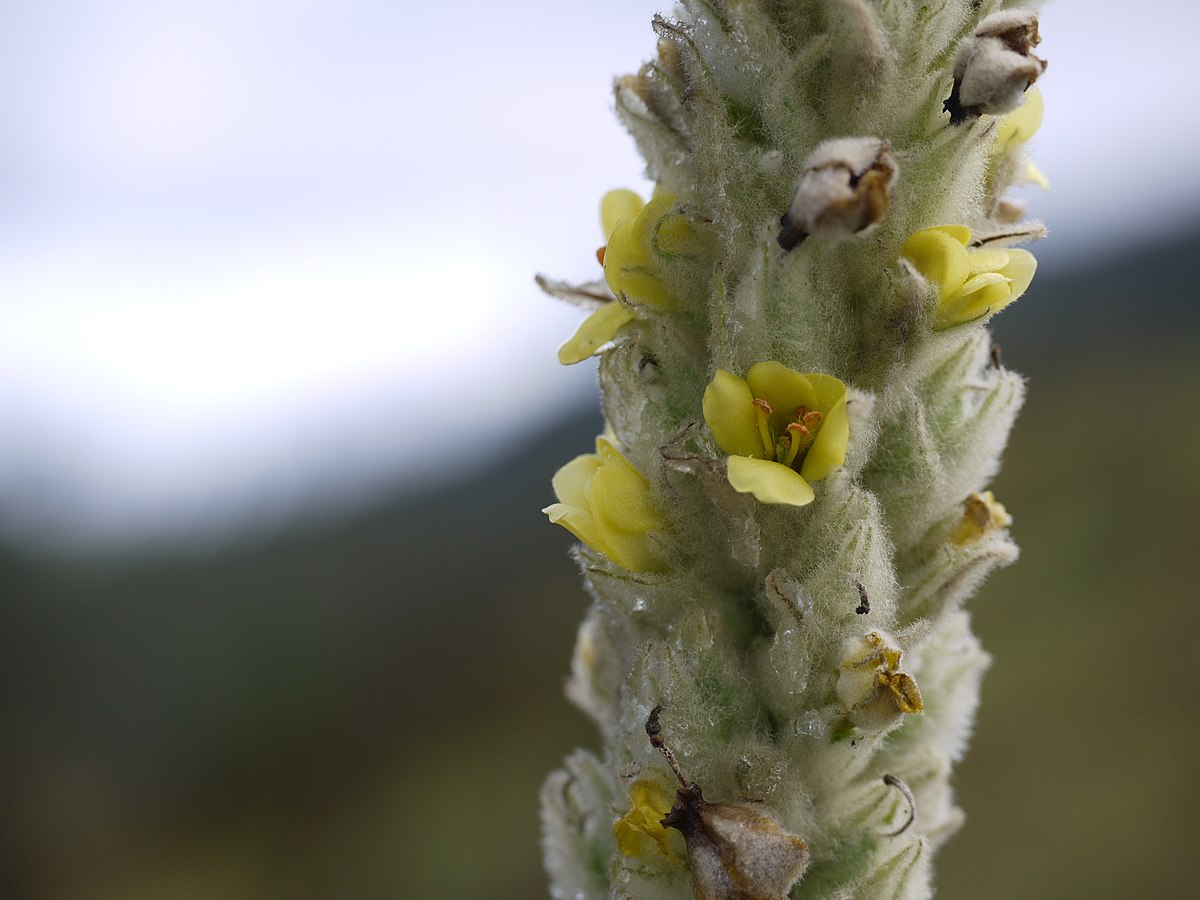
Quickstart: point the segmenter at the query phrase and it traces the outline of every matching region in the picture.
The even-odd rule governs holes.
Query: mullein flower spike
[[[1039,179],[1027,147],[1042,117],[1037,21],[1031,12],[978,3],[680,0],[673,16],[654,16],[658,56],[615,84],[615,107],[642,152],[655,192],[646,202],[629,190],[612,191],[601,202],[603,280],[577,287],[539,278],[550,294],[596,308],[559,353],[564,364],[597,356],[605,430],[595,449],[560,468],[547,515],[583,542],[575,554],[593,602],[580,628],[566,691],[599,726],[601,748],[572,753],[542,792],[545,858],[553,897],[574,900],[837,900],[851,897],[926,900],[933,895],[933,854],[962,823],[950,780],[968,739],[988,657],[973,634],[965,603],[990,571],[1017,558],[1008,514],[987,489],[1023,396],[1024,382],[994,357],[987,320],[1027,292],[1037,261],[1015,245],[1043,233],[1005,193],[1012,185]],[[670,748],[657,720],[669,716]]]

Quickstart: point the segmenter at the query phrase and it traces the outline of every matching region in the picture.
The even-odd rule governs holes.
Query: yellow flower
[[[627,216],[616,221],[608,235],[608,242],[603,255],[604,272],[608,285],[616,296],[625,296],[633,303],[664,311],[674,309],[678,304],[663,283],[656,269],[656,257],[687,253],[693,250],[694,236],[685,218],[679,214],[668,214],[676,202],[674,195],[665,192],[656,194],[632,216]],[[613,208],[628,210],[633,205],[612,203]],[[602,215],[606,206],[602,202]]]
[[[917,231],[903,245],[901,253],[939,293],[934,327],[939,330],[992,316],[1021,296],[1029,286],[1036,269],[1036,261],[1032,254],[1024,250],[983,247],[968,249],[972,231],[963,226],[941,226]]]
[[[1038,88],[1030,87],[1021,106],[1009,114],[1005,116],[998,129],[992,152],[994,157],[1000,157],[1010,149],[1028,142],[1037,131],[1041,124],[1044,112],[1044,101]],[[1036,184],[1046,190],[1051,189],[1047,176],[1031,161],[1027,161],[1024,177],[1025,182]]]
[[[836,378],[821,374],[801,374],[771,360],[752,366],[745,379],[719,369],[703,396],[703,413],[716,442],[728,454],[728,479],[735,490],[755,496],[760,502],[804,506],[815,498],[810,482],[824,478],[844,462],[849,435],[845,384]]]
[[[613,445],[603,438],[597,438],[596,453],[578,456],[555,473],[552,483],[558,501],[542,510],[552,522],[563,526],[584,543],[626,569],[640,572],[661,571],[666,568],[647,534],[667,530],[665,525],[653,503],[648,480],[637,471]]]
[[[644,200],[634,191],[627,189],[615,189],[606,193],[601,200],[600,210],[602,231],[607,241],[619,222],[636,217],[646,204]]]
[[[1012,518],[1003,505],[996,501],[992,491],[986,491],[981,494],[973,491],[963,503],[963,515],[950,537],[956,544],[963,545],[975,542],[991,531],[1007,528],[1012,522]]]
[[[614,339],[619,329],[634,318],[632,311],[619,301],[613,300],[602,305],[585,319],[572,337],[561,346],[558,352],[559,362],[563,365],[572,365],[589,358],[605,345]]]
[[[674,309],[679,305],[662,281],[659,261],[673,257],[693,255],[700,251],[699,236],[681,213],[671,213],[676,198],[668,193],[656,193],[647,204],[633,191],[620,189],[607,193],[601,201],[601,221],[608,244],[599,252],[608,286],[618,299],[604,304],[585,319],[575,334],[559,349],[559,361],[566,366],[590,357],[615,337],[620,328],[636,317],[634,309],[641,306],[661,312]]]
[[[646,859],[655,856],[663,856],[672,861],[682,861],[684,856],[681,832],[664,828],[661,821],[670,811],[674,803],[674,793],[656,782],[647,780],[636,780],[631,784],[629,794],[631,809],[613,824],[613,833],[620,851],[627,856]]]
[[[1044,113],[1044,102],[1038,87],[1031,87],[1026,91],[1023,103],[1016,109],[1004,117],[998,128],[993,149],[994,155],[1001,155],[1011,147],[1029,141],[1040,127]]]

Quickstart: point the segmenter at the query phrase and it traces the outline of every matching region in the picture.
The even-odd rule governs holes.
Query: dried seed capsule
[[[684,779],[674,755],[664,742],[658,720],[660,705],[651,712],[645,726],[651,742],[666,758],[681,785],[671,810],[661,821],[662,826],[679,830],[684,837],[695,897],[699,900],[785,900],[791,888],[800,878],[808,864],[809,854],[804,840],[783,830],[773,818],[744,804],[707,802],[699,786]]]
[[[1020,105],[1025,92],[1045,70],[1047,63],[1031,52],[1040,41],[1037,16],[1031,11],[1017,9],[998,12],[984,19],[974,33],[961,44],[955,61],[952,93],[943,106],[950,113],[952,125],[983,114],[1000,114],[1012,111]]]
[[[895,180],[897,169],[886,142],[873,136],[828,140],[819,145],[807,159],[790,207],[781,219],[780,245],[788,251],[809,235],[825,240],[842,238],[864,231],[883,219],[889,208],[891,186]]]

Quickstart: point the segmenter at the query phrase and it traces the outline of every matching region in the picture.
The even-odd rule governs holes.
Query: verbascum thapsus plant
[[[603,277],[579,286],[539,279],[546,290],[589,309],[578,331],[559,351],[564,365],[598,355],[606,433],[553,477],[557,500],[544,511],[583,542],[574,551],[593,601],[580,629],[568,691],[602,732],[601,752],[575,751],[543,789],[544,850],[554,896],[565,898],[918,898],[932,894],[932,855],[962,822],[949,779],[966,746],[988,657],[973,634],[964,602],[991,570],[1016,558],[1006,510],[987,489],[1022,398],[1023,382],[994,353],[986,322],[1027,291],[1036,260],[1018,245],[1042,234],[1004,194],[1015,183],[1046,181],[1025,153],[1042,113],[1036,17],[998,2],[869,0],[685,0],[670,17],[656,16],[657,56],[636,74],[616,81],[616,104],[657,185],[651,198],[616,190],[601,201]]]

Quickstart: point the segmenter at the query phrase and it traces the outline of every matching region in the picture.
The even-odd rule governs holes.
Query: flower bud
[[[808,235],[827,240],[842,238],[864,231],[882,220],[888,211],[890,199],[889,191],[898,171],[886,141],[873,137],[833,139],[820,144],[807,159],[790,207],[781,219],[782,230],[777,240],[786,251],[792,249]]]
[[[1045,70],[1047,62],[1033,55],[1032,50],[1040,41],[1037,18],[1030,10],[1004,10],[987,17],[969,38],[963,41],[956,56],[952,93],[943,106],[954,124],[986,114],[1002,114],[1016,109],[1021,103],[1025,92]]]
[[[563,526],[589,547],[626,569],[638,572],[664,571],[666,566],[649,534],[666,530],[667,525],[654,505],[650,483],[607,439],[601,437],[596,440],[596,453],[580,455],[559,469],[551,483],[559,501],[542,509],[552,523]]]

